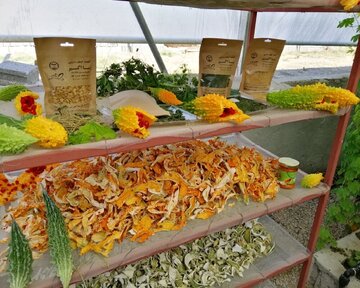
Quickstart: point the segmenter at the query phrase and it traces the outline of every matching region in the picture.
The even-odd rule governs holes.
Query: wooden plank
[[[302,111],[278,109],[271,108],[263,111],[259,111],[251,114],[251,118],[240,124],[226,122],[222,123],[208,123],[199,121],[188,123],[184,125],[154,127],[150,128],[150,136],[145,139],[140,139],[120,133],[118,138],[116,139],[84,144],[67,146],[57,149],[47,149],[33,148],[19,155],[7,156],[0,157],[0,172],[7,172],[12,171],[55,163],[69,161],[89,157],[107,155],[111,153],[124,152],[151,147],[158,145],[174,143],[187,140],[211,137],[231,133],[277,125],[304,120],[334,116],[332,114],[319,111]],[[338,115],[343,115],[345,111],[341,110]]]
[[[273,237],[276,246],[273,252],[269,255],[265,257],[257,259],[250,269],[244,272],[244,278],[236,277],[228,284],[221,286],[221,288],[252,287],[261,282],[268,279],[282,271],[284,271],[297,264],[304,262],[309,256],[308,251],[281,226],[269,217],[265,216],[260,219],[260,222],[264,224],[265,228]]]
[[[310,189],[304,189],[299,187],[299,183],[300,179],[298,179],[297,186],[294,190],[285,190],[281,189],[277,197],[264,203],[251,202],[247,205],[242,202],[233,200],[231,204],[235,204],[232,207],[228,206],[220,213],[206,220],[194,219],[196,220],[190,220],[184,228],[178,231],[170,231],[157,233],[145,242],[141,244],[126,240],[120,244],[115,243],[114,248],[107,258],[91,252],[81,256],[78,255],[78,250],[73,252],[76,265],[76,270],[73,275],[72,280],[72,284],[110,270],[122,265],[126,265],[137,261],[141,259],[178,246],[196,239],[241,223],[302,202],[302,201],[316,198],[328,192],[329,188],[327,185],[323,184],[316,188]],[[60,287],[60,283],[58,279],[53,265],[50,264],[49,255],[47,253],[34,262],[33,270],[33,282],[30,287],[38,288],[53,287]],[[285,246],[287,239],[283,233],[283,238],[285,242],[279,242],[279,246],[276,251],[280,258],[269,258],[277,264],[277,268],[285,269],[288,266],[303,260],[302,256],[289,248]],[[277,271],[269,268],[268,264],[260,262],[259,267],[262,272],[260,274],[253,270],[253,275],[249,272],[251,276],[246,276],[250,284],[257,283],[265,278],[270,276]],[[237,134],[230,136],[224,138],[228,141],[236,143],[240,146],[248,145],[252,146],[256,145],[242,135]],[[8,278],[5,272],[0,275],[0,287],[6,287]],[[271,154],[256,146],[265,156],[270,156]],[[0,252],[6,246],[0,245]]]
[[[274,286],[274,285],[270,280],[266,280],[268,281],[265,281],[257,285],[255,288],[276,288],[276,286]]]

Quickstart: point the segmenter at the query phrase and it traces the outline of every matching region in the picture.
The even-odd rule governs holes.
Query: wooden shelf
[[[321,196],[329,192],[329,187],[325,184],[321,183],[318,187],[311,189],[304,189],[300,187],[300,181],[305,172],[299,171],[296,188],[291,190],[285,190],[281,189],[276,198],[262,203],[251,202],[247,205],[241,202],[233,200],[234,206],[228,206],[220,213],[206,220],[194,219],[196,220],[190,220],[184,228],[178,231],[161,232],[157,233],[145,242],[141,244],[126,240],[120,244],[115,243],[114,248],[107,258],[93,253],[88,253],[80,257],[77,251],[74,251],[74,257],[77,268],[73,275],[72,282],[74,283],[91,277],[110,270],[122,265],[126,265],[137,261],[143,258],[156,254],[215,232],[221,231],[225,229],[274,212]],[[38,260],[34,261],[33,268],[33,277],[34,281],[30,287],[36,288],[51,287],[60,287],[54,267],[50,262],[48,252]],[[224,140],[242,146],[250,146],[254,147],[266,156],[275,156],[256,145],[245,137],[238,133],[236,134],[223,137]],[[6,287],[7,276],[1,273],[0,278],[0,287]],[[257,273],[256,279],[259,283],[259,276]],[[5,247],[0,244],[0,251]]]
[[[120,138],[92,143],[68,146],[58,149],[40,149],[32,148],[22,154],[11,156],[6,156],[0,157],[0,171],[6,172],[61,162],[96,156],[107,155],[112,153],[125,152],[137,149],[143,149],[154,146],[173,143],[198,138],[203,138],[260,128],[304,120],[334,116],[328,112],[316,111],[303,111],[276,109],[271,108],[265,110],[256,112],[251,114],[251,118],[240,124],[228,123],[213,123],[211,124],[199,121],[195,122],[189,122],[185,125],[168,126],[154,127],[150,128],[150,136],[146,139],[140,139],[120,133]],[[346,110],[342,110],[338,115],[343,115]]]
[[[268,256],[257,259],[253,265],[251,265],[249,269],[244,271],[244,278],[236,277],[229,283],[223,284],[220,288],[244,288],[251,287],[267,279],[296,265],[303,263],[310,255],[306,248],[304,247],[295,239],[281,226],[269,217],[265,216],[260,219],[260,222],[264,225],[266,230],[272,235],[276,246],[273,252]]]
[[[339,2],[339,0],[284,0],[280,1],[258,0],[187,0],[129,0],[132,2],[145,2],[151,4],[155,4],[179,6],[214,9],[231,9],[242,10],[269,11],[290,11],[303,12],[307,11],[312,12],[321,12],[332,11],[345,12]],[[360,7],[355,7],[353,11],[358,11]]]

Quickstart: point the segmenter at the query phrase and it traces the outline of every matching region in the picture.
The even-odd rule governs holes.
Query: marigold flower
[[[183,102],[178,99],[176,95],[172,92],[162,88],[150,88],[151,93],[158,99],[162,102],[166,104],[173,105],[179,105],[183,103]]]
[[[113,114],[115,122],[118,128],[127,133],[136,137],[140,138],[144,138],[148,137],[150,133],[149,133],[148,129],[157,119],[156,117],[139,108],[134,107],[130,106],[126,106],[113,110]]]
[[[339,106],[339,104],[337,103],[327,103],[329,102],[322,101],[322,102],[314,104],[314,108],[317,110],[329,111],[330,112],[334,114],[336,114],[338,110]]]
[[[6,204],[15,200],[16,199],[17,191],[17,186],[15,183],[11,183],[3,173],[0,173],[0,192],[1,190],[0,197],[0,206],[4,206]]]
[[[15,105],[16,109],[20,115],[32,114],[33,115],[40,115],[42,112],[42,108],[41,104],[37,103],[36,102],[35,100],[39,98],[38,94],[31,91],[23,91],[18,94],[15,99]]]
[[[324,100],[328,102],[334,103],[338,103],[339,107],[345,107],[349,105],[357,105],[360,101],[360,99],[352,92],[346,89],[345,89],[338,87],[326,87],[328,88],[323,90]]]
[[[68,139],[68,135],[64,127],[59,123],[50,119],[46,118],[42,116],[38,116],[30,119],[26,121],[25,126],[25,131],[35,137],[39,139],[38,144],[43,147],[48,148],[54,148],[61,147],[65,145]]]
[[[344,10],[350,10],[360,3],[360,1],[358,0],[340,0],[340,4],[344,7]]]
[[[235,103],[229,100],[222,95],[214,94],[207,94],[207,95],[199,97],[191,101],[189,105],[186,105],[195,114],[210,122],[217,122],[234,121],[240,123],[251,117],[243,113],[243,111],[239,109]]]
[[[322,174],[323,173],[312,173],[314,174],[309,174],[305,176],[304,177],[301,182],[301,186],[305,188],[312,188],[320,184],[321,180],[324,178]]]

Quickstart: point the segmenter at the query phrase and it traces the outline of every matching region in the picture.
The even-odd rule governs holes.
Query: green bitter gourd
[[[70,287],[69,286],[74,266],[71,248],[67,230],[65,222],[60,210],[55,204],[43,188],[43,196],[46,208],[47,226],[47,231],[49,239],[49,243],[50,255],[53,262],[57,269],[57,273],[62,283],[64,288]]]
[[[359,103],[360,99],[355,94],[348,90],[341,88],[328,86],[322,83],[316,83],[316,84],[300,86],[298,85],[292,88],[285,90],[268,93],[267,98],[268,103],[284,108],[294,109],[313,110],[311,109],[328,111],[332,113],[336,113],[339,107],[344,107],[350,105],[355,105]]]
[[[25,87],[26,86],[16,84],[12,85],[6,86],[0,89],[0,100],[3,101],[10,101],[14,99],[20,92],[29,90]]]
[[[21,130],[14,127],[11,127],[6,124],[0,124],[0,155],[11,154],[15,154],[23,152],[26,148],[32,144],[37,142],[38,139]]]
[[[13,220],[11,228],[11,239],[9,245],[9,250],[8,259],[9,265],[8,270],[10,277],[10,288],[24,288],[30,283],[31,279],[32,268],[31,268],[33,260],[31,251],[28,240],[25,237],[15,220]]]

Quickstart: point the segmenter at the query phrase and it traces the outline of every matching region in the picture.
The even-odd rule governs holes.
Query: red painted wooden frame
[[[310,255],[306,261],[304,262],[298,283],[298,288],[305,288],[309,275],[312,263],[313,254],[315,250],[320,230],[324,217],[326,208],[329,198],[330,190],[319,198],[307,247],[309,251]],[[332,185],[341,150],[342,145],[350,117],[351,109],[346,114],[340,117],[337,127],[336,133],[333,142],[327,166],[327,169],[325,177],[325,182],[330,186]],[[360,78],[360,42],[359,40],[357,47],[347,87],[350,91],[355,92]],[[254,39],[255,33],[257,12],[252,11],[250,16],[250,22],[247,39]],[[307,9],[306,12],[320,12],[316,9]],[[288,9],[284,9],[284,12],[288,11],[292,11]]]

